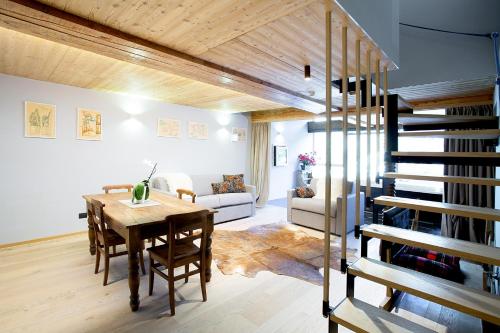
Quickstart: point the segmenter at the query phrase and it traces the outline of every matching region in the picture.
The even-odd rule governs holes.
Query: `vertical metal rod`
[[[367,138],[367,142],[366,173],[366,194],[367,202],[371,197],[371,143],[371,99],[372,95],[371,82],[371,50],[369,49],[366,54],[366,118],[367,116],[366,124]]]
[[[375,110],[376,118],[376,170],[377,180],[380,172],[380,164],[381,160],[380,155],[380,118],[381,114],[380,99],[380,58],[376,58],[375,72],[376,100],[375,98],[376,106]]]
[[[387,65],[384,65],[383,72],[384,70],[383,76],[383,81],[384,97],[383,95],[384,100],[383,105],[384,105],[383,109],[384,115],[383,114],[384,122],[383,126],[384,130],[384,167],[383,173],[388,172],[388,170],[386,170],[386,165],[385,161],[386,159],[385,154],[391,153],[385,149],[387,147],[388,137],[388,102],[388,70]],[[386,194],[383,191],[384,195]],[[384,183],[385,179],[383,179]]]
[[[356,186],[355,190],[356,192],[356,205],[355,209],[356,213],[355,220],[355,238],[358,239],[360,234],[360,170],[360,162],[361,158],[360,147],[360,126],[361,118],[360,120],[361,98],[361,82],[360,75],[361,77],[360,54],[360,47],[361,41],[357,38],[355,47],[356,59],[356,83],[355,87],[356,99]]]
[[[326,50],[325,55],[326,75],[325,79],[326,87],[326,98],[325,102],[326,110],[326,144],[325,187],[325,214],[324,237],[324,267],[323,296],[323,316],[328,317],[330,310],[329,303],[330,249],[331,211],[331,122],[332,92],[332,52],[331,48],[332,40],[332,35],[331,31],[332,27],[332,13],[331,2],[327,0],[325,3],[325,22],[326,38],[325,42]]]
[[[347,197],[348,193],[347,189],[348,183],[348,134],[347,130],[348,122],[348,107],[349,109],[348,100],[348,53],[347,36],[348,30],[347,26],[342,26],[342,95],[343,105],[342,109],[343,117],[342,125],[343,135],[343,164],[342,201],[342,212],[341,257],[341,272],[344,273],[347,271],[346,249],[347,247]]]

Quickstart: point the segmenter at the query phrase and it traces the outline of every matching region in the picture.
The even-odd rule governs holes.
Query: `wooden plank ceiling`
[[[322,0],[249,0],[243,1],[221,0],[181,0],[161,1],[114,0],[102,1],[45,0],[38,2],[27,0],[0,0],[0,28],[0,41],[7,51],[0,55],[0,72],[94,89],[126,93],[209,109],[232,111],[268,110],[291,107],[318,113],[324,111],[324,39],[324,5]],[[377,56],[392,70],[396,67],[351,18],[334,1],[334,41],[340,41],[340,27],[344,23],[349,26],[349,47],[353,51],[356,37],[362,39],[362,52],[368,47],[373,49],[373,62]],[[334,43],[333,61],[335,78],[340,74],[340,43]],[[303,80],[303,67],[306,63],[312,67],[312,80]],[[354,52],[349,52],[350,64],[354,65]],[[340,105],[340,98],[334,99],[334,105]],[[349,71],[352,75],[355,69],[351,66]]]
[[[231,90],[130,63],[114,59],[94,53],[10,30],[0,28],[0,44],[3,50],[0,54],[0,72],[7,74],[108,92],[122,93],[147,98],[165,101],[171,103],[228,112],[241,111],[249,111],[257,109],[271,109],[284,107],[283,105]]]

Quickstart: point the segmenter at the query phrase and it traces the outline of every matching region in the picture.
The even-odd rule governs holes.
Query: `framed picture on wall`
[[[286,166],[287,164],[287,146],[281,146],[275,145],[274,148],[274,166]]]
[[[194,139],[203,140],[207,140],[208,138],[208,125],[205,123],[196,122],[192,121],[188,121],[188,137]]]
[[[157,131],[157,135],[160,137],[175,138],[179,138],[180,136],[180,121],[176,119],[168,119],[164,118],[162,119],[158,119]]]
[[[25,101],[25,137],[34,138],[56,138],[56,106],[54,105],[31,102],[32,101]]]
[[[97,141],[101,140],[102,134],[102,122],[101,113],[97,111],[81,108],[77,108],[77,139],[84,140],[92,140]]]
[[[244,128],[239,128],[233,127],[232,129],[232,133],[231,140],[234,142],[242,142],[246,141],[246,129]]]

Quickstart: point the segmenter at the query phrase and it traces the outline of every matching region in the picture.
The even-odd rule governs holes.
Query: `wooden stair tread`
[[[391,152],[391,156],[405,156],[428,157],[447,157],[468,158],[500,158],[500,153],[492,152],[408,152],[395,151]]]
[[[488,121],[495,121],[498,119],[494,116],[454,116],[440,115],[418,114],[401,114],[401,112],[398,116],[398,122],[404,125],[417,125],[438,124],[461,123],[467,122]]]
[[[440,164],[451,165],[479,165],[500,166],[500,153],[492,152],[422,152],[424,151],[416,152],[409,152],[391,151],[392,160],[396,163]]]
[[[451,238],[405,229],[383,225],[373,224],[362,227],[362,235],[391,242],[413,246],[463,258],[469,260],[479,263],[500,266],[500,248],[494,247],[472,242]]]
[[[500,324],[500,297],[495,296],[481,290],[468,288],[461,284],[383,262],[367,258],[361,258],[348,268],[348,273],[360,277],[379,283],[394,289],[409,293],[422,298],[479,318],[498,325]]]
[[[388,172],[384,174],[384,178],[403,179],[419,180],[428,181],[432,181],[452,183],[468,184],[479,185],[496,186],[500,186],[500,179],[489,178],[471,177],[445,176],[432,176],[409,174],[404,174],[392,172]]]
[[[444,130],[434,130],[416,131],[412,131],[400,132],[399,135],[401,137],[415,137],[438,138],[461,139],[482,139],[486,140],[495,139],[499,138],[500,134],[500,129],[484,129],[482,130],[450,130],[452,131]]]
[[[331,320],[355,332],[371,332],[375,333],[396,332],[417,332],[425,333],[434,331],[394,314],[361,301],[354,298],[346,298],[330,313],[330,320]]]
[[[416,210],[460,216],[481,219],[487,220],[500,221],[500,210],[489,208],[471,206],[454,204],[431,201],[387,196],[381,196],[374,199],[374,204],[379,205],[391,206],[403,208],[407,208]]]

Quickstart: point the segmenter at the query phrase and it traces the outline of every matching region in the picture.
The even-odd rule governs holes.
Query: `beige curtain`
[[[258,198],[257,203],[257,207],[261,207],[265,205],[268,199],[269,191],[269,174],[270,142],[271,123],[252,123],[251,148],[251,176],[252,184],[256,185],[256,190]]]
[[[493,233],[493,222],[451,215],[444,215],[442,221],[441,233],[445,236],[481,243],[489,244],[492,239]],[[494,187],[490,186],[484,186],[463,184],[445,183],[444,201],[450,203],[482,207],[494,208]],[[496,143],[491,141],[483,140],[461,139],[445,139],[445,152],[494,152]],[[489,166],[445,165],[444,172],[445,175],[465,177],[476,177],[495,178],[495,166]],[[493,116],[493,111],[492,104],[483,106],[459,107],[446,109],[446,115]]]

